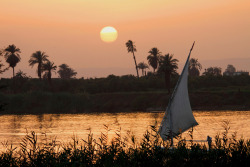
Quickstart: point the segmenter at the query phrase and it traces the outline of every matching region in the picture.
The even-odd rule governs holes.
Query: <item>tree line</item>
[[[128,40],[126,43],[127,51],[132,54],[134,60],[137,78],[139,78],[139,70],[141,70],[141,77],[143,76],[156,75],[160,75],[164,76],[165,81],[165,85],[170,93],[171,82],[171,78],[177,75],[178,64],[179,60],[175,58],[173,54],[162,54],[158,48],[154,47],[149,50],[149,54],[146,58],[149,64],[143,62],[137,63],[135,53],[137,50],[135,43],[131,40]],[[37,64],[37,69],[36,71],[39,79],[41,80],[42,78],[46,79],[51,83],[52,73],[57,71],[57,67],[53,62],[49,60],[49,56],[44,52],[40,51],[35,51],[37,52],[32,53],[29,60],[29,64],[32,68]],[[3,56],[9,65],[10,66],[6,68],[2,68],[4,67],[0,59],[0,74],[4,72],[10,68],[12,68],[13,72],[13,79],[15,76],[19,77],[23,77],[27,75],[20,70],[15,75],[15,68],[17,64],[21,61],[21,50],[13,44],[5,48],[0,50],[0,56]],[[76,76],[77,72],[66,64],[60,64],[57,72],[60,78],[64,79],[68,79]],[[202,66],[199,61],[195,58],[191,58],[189,62],[189,75],[192,77],[197,77],[201,75],[200,73],[202,68]],[[204,76],[221,76],[222,72],[220,67],[209,67],[201,74]],[[230,74],[236,71],[235,67],[229,64],[225,72]],[[151,66],[153,70],[152,72],[145,70],[149,69],[149,66]]]
[[[49,80],[47,81],[51,82],[52,73],[56,71],[57,67],[54,63],[47,58],[49,57],[45,52],[39,51],[33,52],[28,62],[31,67],[32,67],[37,64],[37,74],[40,80],[43,78]],[[5,68],[2,67],[4,66],[1,61],[0,59],[0,75],[11,67],[13,71],[13,79],[15,76],[15,68],[17,64],[21,61],[21,55],[20,57],[21,50],[18,48],[13,44],[5,48],[0,50],[0,56],[3,56],[8,64],[9,64],[9,67]],[[76,72],[66,64],[62,64],[60,65],[59,66],[59,70],[56,72],[58,73],[60,78],[64,79],[68,79],[73,77],[76,76],[77,72]],[[21,71],[16,72],[16,76],[27,76]]]
[[[141,62],[137,65],[135,54],[137,50],[135,44],[132,40],[128,40],[126,43],[127,51],[132,53],[135,64],[135,68],[137,73],[137,77],[139,78],[139,74],[138,70],[142,70],[142,76],[150,75],[155,74],[153,75],[160,74],[164,74],[165,81],[166,87],[170,93],[170,89],[171,77],[177,75],[178,64],[179,60],[174,58],[174,55],[168,53],[164,55],[161,53],[157,47],[154,47],[148,51],[149,55],[147,56],[148,64]],[[188,69],[189,73],[189,76],[193,77],[197,77],[200,76],[200,73],[202,69],[202,66],[199,61],[195,58],[191,58],[189,61],[189,65]],[[220,67],[209,67],[201,74],[204,76],[222,76],[222,71]],[[229,75],[235,72],[236,72],[236,68],[233,65],[229,64],[226,69],[224,73],[229,73]],[[146,69],[148,69],[150,65],[153,69],[153,72],[150,72],[146,73]]]

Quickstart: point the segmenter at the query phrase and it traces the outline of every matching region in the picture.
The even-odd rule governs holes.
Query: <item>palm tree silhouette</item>
[[[149,68],[149,66],[143,62],[142,62],[138,64],[138,68],[142,70],[142,77],[144,74],[144,70],[148,68]],[[145,73],[145,75],[146,75],[146,74]]]
[[[168,90],[169,95],[170,93],[170,86],[171,76],[177,73],[176,71],[178,68],[178,63],[177,65],[178,60],[177,59],[173,59],[173,55],[166,54],[165,56],[161,56],[160,58],[158,72],[163,72],[165,76],[165,80],[166,86]]]
[[[20,49],[18,48],[13,44],[11,45],[10,45],[6,48],[4,50],[4,56],[6,60],[6,61],[9,65],[9,66],[13,68],[13,79],[15,75],[14,70],[14,69],[18,62],[20,62],[21,59],[19,53],[21,53]]]
[[[191,76],[199,76],[200,74],[200,70],[202,69],[202,65],[198,62],[198,59],[192,58],[189,60],[189,69],[188,69],[190,77]]]
[[[138,67],[136,61],[135,54],[133,53],[137,51],[136,46],[135,46],[133,41],[129,40],[128,41],[127,43],[126,41],[126,46],[129,53],[130,51],[133,55],[134,60],[137,74],[138,79],[139,78]]]
[[[37,51],[36,52],[32,54],[30,60],[29,59],[29,64],[32,68],[35,64],[38,64],[37,71],[38,76],[41,81],[42,69],[42,65],[47,61],[48,61],[47,57],[48,57],[45,52]]]
[[[42,65],[42,70],[45,71],[46,71],[46,75],[48,79],[48,80],[51,84],[51,80],[52,72],[56,70],[57,66],[54,65],[54,62],[50,62],[49,59],[47,62]]]
[[[159,62],[159,58],[160,60],[161,53],[158,49],[158,48],[155,47],[151,49],[148,53],[150,53],[150,54],[147,58],[149,65],[152,66],[152,67],[154,71],[154,74],[156,69],[157,69]]]

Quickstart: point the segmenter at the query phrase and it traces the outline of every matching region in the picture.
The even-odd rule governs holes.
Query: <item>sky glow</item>
[[[250,38],[250,0],[214,0],[210,1],[204,0],[168,0],[164,1],[160,0],[62,0],[1,0],[0,11],[0,48],[2,49],[10,44],[14,44],[21,49],[21,62],[17,65],[16,70],[20,69],[32,76],[36,77],[35,70],[28,66],[28,61],[32,53],[38,50],[46,52],[50,58],[57,65],[65,63],[78,71],[78,69],[107,68],[134,69],[133,59],[126,49],[125,44],[128,40],[133,40],[137,47],[136,57],[138,62],[147,62],[148,51],[155,46],[164,54],[170,53],[180,60],[180,65],[184,62],[194,39],[196,43],[192,56],[203,62],[215,60],[210,66],[216,65],[216,60],[237,59],[246,59],[250,58],[250,52],[249,48]],[[100,30],[107,25],[112,25],[119,31],[119,37],[116,41],[108,44],[100,40]],[[83,69],[76,77],[89,76],[98,76],[89,71],[85,73]],[[244,62],[235,65],[237,69],[250,70]],[[127,74],[131,71],[123,72],[115,69],[114,74]],[[217,64],[224,69],[229,62]],[[11,70],[2,75],[4,78],[10,76]],[[106,74],[98,72],[99,76],[106,76]],[[209,65],[203,64],[204,68]],[[132,75],[136,73],[131,70]]]

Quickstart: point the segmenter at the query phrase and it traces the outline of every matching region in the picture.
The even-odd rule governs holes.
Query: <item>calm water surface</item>
[[[72,137],[75,136],[79,139],[85,139],[91,130],[95,138],[99,138],[101,133],[102,132],[106,132],[104,125],[107,125],[109,129],[108,134],[110,139],[114,136],[116,131],[117,131],[121,128],[122,135],[126,135],[128,131],[129,131],[135,135],[139,142],[145,131],[149,129],[149,125],[154,125],[157,120],[159,126],[164,114],[163,112],[153,113],[145,113],[135,112],[133,113],[121,113],[113,114],[109,113],[93,114],[54,114],[32,115],[4,115],[0,116],[1,123],[0,126],[0,136],[1,134],[0,142],[5,143],[7,141],[17,147],[26,133],[32,131],[36,132],[39,138],[43,138],[45,132],[49,139],[55,138],[62,143],[66,143],[72,141]],[[250,111],[211,111],[207,112],[203,111],[201,112],[195,111],[194,115],[199,125],[194,128],[194,138],[198,140],[205,140],[207,135],[214,137],[217,133],[222,133],[224,129],[223,124],[224,121],[229,121],[230,130],[229,132],[230,136],[236,130],[238,138],[242,137],[246,139],[250,139]],[[3,150],[3,146],[0,144],[0,150]],[[187,134],[184,134],[184,137],[188,138]]]

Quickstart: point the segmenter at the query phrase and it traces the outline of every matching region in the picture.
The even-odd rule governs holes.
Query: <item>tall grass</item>
[[[228,137],[228,126],[225,122],[225,130],[220,137],[219,133],[215,138],[215,141],[210,149],[207,148],[206,144],[202,145],[194,142],[189,143],[180,136],[177,139],[176,147],[170,147],[170,143],[167,141],[162,141],[157,132],[156,126],[152,126],[145,132],[141,141],[137,141],[132,133],[122,136],[121,129],[115,131],[116,136],[109,140],[109,128],[105,126],[106,130],[102,133],[100,138],[94,140],[92,132],[90,131],[86,140],[76,138],[76,136],[72,137],[72,141],[67,144],[61,144],[55,140],[47,140],[46,135],[39,145],[37,135],[35,132],[27,133],[20,144],[20,148],[14,148],[6,143],[5,142],[6,150],[0,154],[0,166],[109,166],[159,166],[240,166],[246,166],[250,164],[250,140],[236,139],[236,134],[233,134],[231,138]],[[192,131],[190,131],[190,137],[192,141]]]

